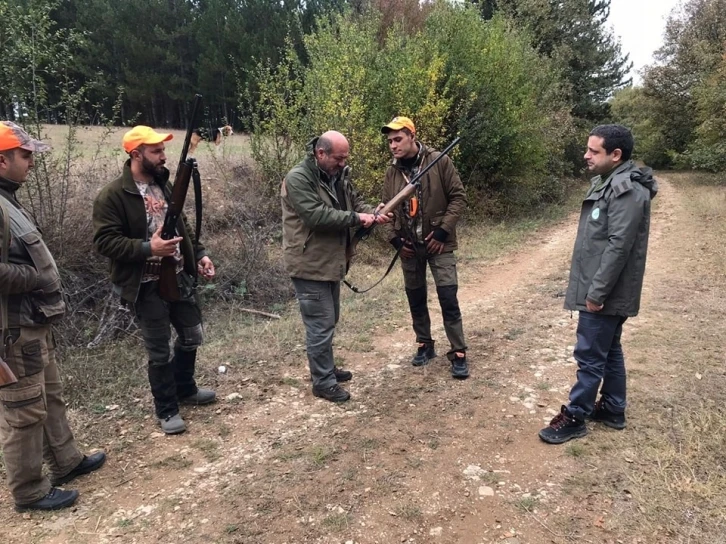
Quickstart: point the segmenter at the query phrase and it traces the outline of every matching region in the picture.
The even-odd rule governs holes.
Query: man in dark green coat
[[[332,341],[340,310],[340,283],[346,273],[346,250],[351,242],[351,229],[360,226],[365,227],[389,221],[388,216],[374,215],[373,207],[366,204],[353,188],[346,163],[349,153],[349,142],[340,132],[329,131],[308,143],[308,155],[286,175],[281,187],[283,234],[283,251],[285,267],[293,282],[306,331],[307,355],[313,383],[312,393],[316,396],[334,402],[346,402],[351,395],[338,384],[352,378],[351,372],[335,367],[332,346]]]
[[[147,126],[136,126],[123,136],[123,147],[129,158],[124,165],[122,174],[104,187],[94,201],[93,216],[95,249],[110,260],[111,280],[115,291],[126,304],[133,308],[138,319],[149,358],[148,373],[157,417],[163,431],[169,435],[186,431],[186,425],[179,413],[179,403],[197,405],[213,403],[216,398],[214,391],[197,387],[194,377],[197,349],[203,340],[202,318],[195,291],[197,274],[211,280],[215,274],[214,267],[203,246],[195,240],[183,214],[177,225],[177,236],[167,240],[162,239],[161,232],[171,194],[164,142],[173,139],[171,134],[158,132]],[[171,257],[175,260],[181,300],[172,302],[163,301],[159,293],[160,264],[163,257]],[[171,325],[176,329],[177,337],[172,354],[170,349]]]
[[[657,186],[649,168],[638,168],[630,159],[634,144],[631,132],[625,127],[618,125],[597,126],[590,134],[585,157],[590,172],[596,174],[583,203],[571,266],[569,283],[564,308],[580,312],[574,356],[578,364],[577,381],[571,390],[568,406],[562,406],[561,411],[539,435],[545,442],[557,444],[588,434],[584,419],[589,418],[616,429],[625,429],[626,387],[625,363],[621,343],[622,326],[628,317],[636,316],[639,310],[648,243],[651,203],[657,192]],[[602,396],[596,403],[598,388]]]

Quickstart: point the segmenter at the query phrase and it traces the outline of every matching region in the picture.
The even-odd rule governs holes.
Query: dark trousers
[[[141,285],[135,308],[148,355],[148,375],[157,417],[164,418],[178,414],[178,399],[193,395],[198,391],[194,376],[197,348],[202,344],[203,334],[201,312],[195,298],[191,296],[176,302],[166,302],[159,297],[158,282],[152,281]],[[171,325],[177,333],[172,357],[170,346],[171,333]]]
[[[306,280],[298,278],[292,278],[301,313],[303,323],[306,329],[306,338],[307,356],[314,386],[320,388],[329,388],[337,383],[334,373],[333,337],[340,313],[340,282]]]
[[[570,393],[568,409],[574,417],[581,420],[592,413],[599,388],[606,409],[615,413],[624,413],[626,406],[626,379],[625,362],[621,343],[622,327],[627,318],[623,317],[580,311],[577,330],[577,340],[574,350],[574,356],[578,365],[577,380]]]

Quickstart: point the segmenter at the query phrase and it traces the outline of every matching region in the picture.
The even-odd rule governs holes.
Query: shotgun
[[[407,180],[406,186],[390,200],[377,213],[378,215],[387,214],[393,212],[414,193],[422,178],[441,158],[445,156],[459,143],[461,138],[457,137],[430,163],[415,176],[411,180]],[[367,238],[373,230],[376,224],[366,228],[362,226],[357,230],[346,251],[347,269],[350,267],[351,260],[356,253],[356,248],[359,242]]]
[[[195,242],[199,239],[201,223],[201,184],[196,182],[199,176],[195,159],[187,156],[190,145],[195,123],[201,104],[202,95],[197,94],[194,99],[181,154],[161,234],[162,239],[168,240],[176,236],[178,223],[183,211],[185,201],[191,178],[195,176],[195,195],[197,212]],[[159,278],[159,294],[162,299],[169,302],[175,302],[181,300],[181,295],[178,283],[175,258],[171,257],[162,257]]]

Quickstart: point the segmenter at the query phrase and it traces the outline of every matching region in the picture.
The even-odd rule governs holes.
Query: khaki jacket
[[[445,243],[444,251],[449,252],[458,249],[456,230],[456,226],[467,205],[465,190],[458,173],[451,159],[446,155],[425,175],[417,192],[419,200],[419,208],[416,220],[420,224],[421,236],[419,241],[423,241],[433,230],[437,239],[441,238]],[[382,201],[386,203],[405,187],[406,181],[398,161],[394,160],[386,171],[382,195]],[[406,203],[395,210],[393,222],[382,225],[389,241],[399,238],[409,238],[410,231],[407,227],[410,223]],[[420,169],[424,168],[441,154],[419,142],[421,146],[421,156]]]
[[[8,255],[8,264],[0,264],[0,293],[8,297],[8,328],[27,327],[36,328],[45,326],[62,318],[66,309],[62,291],[61,279],[55,262],[50,252],[45,244],[33,218],[24,210],[15,197],[15,193],[21,185],[0,177],[0,195],[9,214],[11,239]]]
[[[326,175],[318,168],[313,152],[317,137],[308,143],[308,156],[287,174],[281,185],[281,194],[283,233],[283,253],[285,268],[291,277],[316,281],[341,281],[346,275],[346,250],[351,239],[351,228],[361,225],[358,213],[373,213],[374,208],[366,204],[356,192],[350,179],[350,170],[347,168],[337,183],[342,183],[342,202],[338,197],[338,193],[328,184]]]

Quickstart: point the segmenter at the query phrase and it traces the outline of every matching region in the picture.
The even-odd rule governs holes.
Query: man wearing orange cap
[[[177,225],[177,236],[166,241],[160,236],[171,193],[164,143],[172,139],[172,134],[157,132],[148,126],[137,126],[125,133],[122,142],[123,148],[129,156],[119,177],[105,186],[95,200],[93,215],[95,248],[111,260],[111,282],[123,302],[133,307],[139,322],[149,359],[148,374],[157,417],[163,431],[169,435],[186,431],[186,425],[179,413],[179,404],[205,405],[216,401],[215,391],[197,387],[194,377],[197,349],[203,339],[201,312],[196,295],[196,282],[198,274],[210,280],[215,274],[214,267],[202,244],[196,241],[184,215]],[[178,302],[165,302],[159,295],[160,262],[163,257],[173,257],[177,264],[177,276],[182,297]],[[171,325],[177,331],[173,354],[170,349]]]
[[[436,356],[427,303],[426,272],[427,262],[433,276],[442,312],[445,331],[451,346],[447,356],[451,362],[451,373],[454,378],[465,379],[469,374],[462,320],[457,297],[458,285],[454,252],[457,248],[456,225],[466,206],[465,190],[451,159],[445,155],[422,179],[413,197],[395,211],[395,222],[384,225],[389,240],[401,253],[405,288],[410,308],[418,349],[412,360],[413,366],[423,366]],[[427,147],[416,139],[416,130],[413,121],[407,117],[399,116],[380,129],[387,139],[394,160],[386,172],[383,191],[383,202],[388,202],[420,171],[439,156],[439,152]]]
[[[0,429],[7,480],[18,511],[35,510],[56,510],[73,505],[80,494],[74,490],[63,490],[56,487],[100,468],[107,458],[102,451],[86,457],[78,450],[67,419],[60,378],[55,358],[55,345],[51,328],[66,313],[58,269],[31,215],[25,211],[15,197],[34,165],[33,154],[50,150],[48,145],[32,138],[16,124],[5,121],[0,123],[0,224],[2,235],[0,271],[1,327],[0,355],[17,379],[17,383],[0,388]],[[50,470],[50,479],[41,473],[44,458]]]

